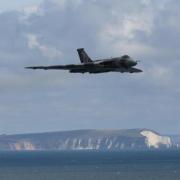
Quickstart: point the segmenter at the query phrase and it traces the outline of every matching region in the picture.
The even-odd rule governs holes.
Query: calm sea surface
[[[0,152],[0,180],[162,180],[180,180],[180,151],[162,151],[154,152],[156,151],[148,152],[86,152],[80,151],[82,152]]]

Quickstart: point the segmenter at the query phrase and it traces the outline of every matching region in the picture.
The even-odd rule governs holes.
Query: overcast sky
[[[12,1],[8,0],[4,1],[6,0],[0,0],[0,11],[7,11],[12,10],[16,10],[20,9],[19,10],[27,6],[37,5],[37,3],[39,3],[43,1],[44,0],[17,0],[13,1],[15,0]]]
[[[13,1],[7,0],[6,2],[0,0],[1,11],[0,16],[0,113],[0,133],[9,133],[7,134],[65,130],[80,129],[101,129],[114,128],[118,129],[127,128],[146,128],[153,129],[161,133],[180,134],[180,74],[179,70],[180,52],[180,13],[179,9],[180,5],[180,0],[125,0],[45,0],[39,1],[31,0],[23,1],[19,0]],[[131,74],[109,73],[93,75],[85,74],[71,74],[61,71],[35,71],[24,69],[25,66],[38,65],[46,65],[76,63],[80,62],[77,55],[76,48],[84,47],[90,56],[95,59],[99,58],[114,57],[128,54],[134,58],[141,61],[137,66],[145,72],[138,74]]]

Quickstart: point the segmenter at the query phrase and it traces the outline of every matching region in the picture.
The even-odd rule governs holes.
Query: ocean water
[[[155,151],[147,152],[143,151],[131,152],[86,152],[80,151],[78,152],[0,152],[0,180],[162,180],[180,180],[180,151]]]

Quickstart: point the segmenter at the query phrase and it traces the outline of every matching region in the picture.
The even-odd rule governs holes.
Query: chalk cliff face
[[[145,142],[148,147],[151,148],[151,147],[158,148],[163,145],[164,146],[166,146],[168,148],[172,146],[171,139],[170,137],[165,136],[161,136],[151,131],[150,131],[144,130],[146,131],[141,131],[141,134],[146,137]]]
[[[180,135],[174,135],[169,137],[171,137],[171,139],[172,143],[175,148],[180,149]]]
[[[47,133],[16,135],[4,135],[0,136],[0,150],[111,150],[115,151],[124,150],[139,150],[144,149],[142,150],[155,149],[162,149],[171,148],[172,146],[171,138],[166,136],[162,136],[155,132],[151,130],[143,129],[133,129],[129,130],[87,130],[67,131]]]

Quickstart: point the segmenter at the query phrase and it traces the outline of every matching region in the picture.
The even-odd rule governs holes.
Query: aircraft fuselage
[[[135,61],[127,55],[125,55],[121,57],[106,59],[95,60],[91,60],[84,50],[85,49],[79,49],[77,50],[80,58],[81,64],[75,64],[63,65],[45,66],[35,66],[27,67],[25,68],[31,69],[35,69],[54,70],[69,70],[70,73],[96,73],[115,72],[119,72],[123,73],[124,72],[135,73],[142,72],[142,70],[134,68],[134,66],[136,66],[138,62],[139,61]]]

